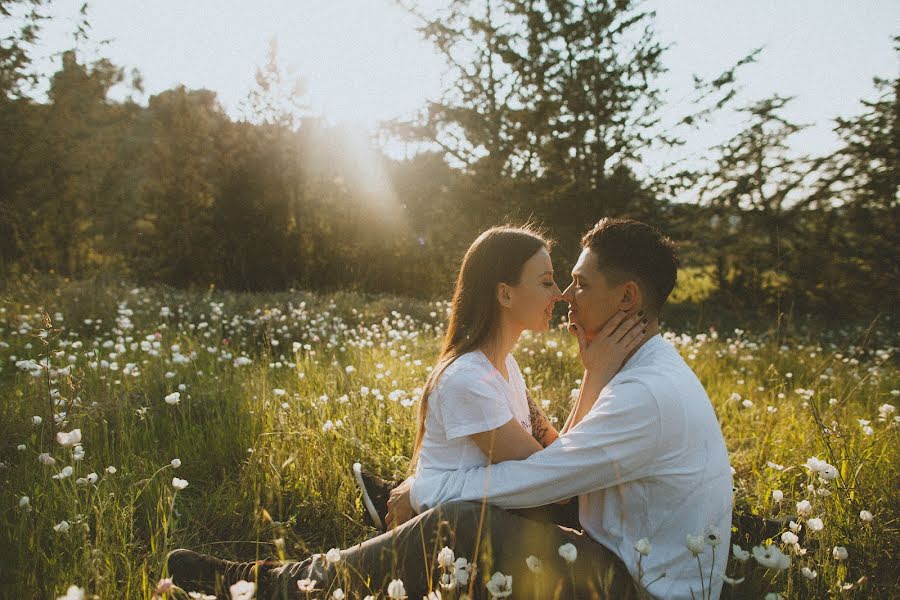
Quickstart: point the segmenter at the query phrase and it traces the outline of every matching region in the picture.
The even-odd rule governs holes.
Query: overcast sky
[[[306,79],[309,101],[315,111],[335,121],[355,121],[371,128],[377,121],[409,114],[439,92],[442,64],[430,47],[419,39],[412,20],[390,0],[143,0],[94,0],[90,4],[91,41],[81,47],[87,57],[102,54],[123,67],[140,69],[150,95],[177,85],[215,90],[223,106],[236,117],[241,100],[254,85],[255,66],[263,64],[270,39],[278,40],[281,64]],[[692,74],[714,75],[757,46],[766,46],[759,62],[742,71],[742,100],[749,101],[777,93],[796,97],[786,114],[790,119],[814,125],[795,139],[796,151],[815,154],[836,146],[830,118],[860,112],[859,99],[874,97],[872,76],[895,78],[900,68],[891,37],[900,33],[900,2],[889,0],[682,0],[678,1],[648,0],[644,6],[657,11],[656,27],[660,40],[673,45],[663,59],[670,72],[662,79],[674,111],[689,96]],[[46,26],[39,51],[46,71],[52,73],[60,51],[72,46],[72,35],[81,1],[55,0],[50,11],[55,18]],[[686,156],[702,156],[706,147],[734,135],[740,125],[735,116],[725,116],[689,139]],[[649,165],[662,164],[672,156],[646,156]],[[98,40],[111,40],[98,49]]]

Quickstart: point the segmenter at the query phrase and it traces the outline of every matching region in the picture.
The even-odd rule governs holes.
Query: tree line
[[[422,296],[446,296],[463,250],[480,230],[500,222],[534,220],[561,242],[554,255],[561,274],[575,261],[578,235],[601,216],[628,216],[654,223],[681,244],[683,264],[704,270],[716,285],[710,301],[740,308],[795,310],[850,317],[892,308],[898,301],[898,186],[900,182],[900,79],[874,81],[876,93],[859,114],[834,120],[842,147],[822,156],[798,156],[788,150],[791,137],[803,128],[782,116],[790,99],[775,95],[735,108],[741,67],[756,60],[756,51],[710,80],[696,79],[694,104],[676,123],[663,124],[659,113],[667,98],[658,83],[666,52],[653,30],[653,14],[626,0],[452,0],[437,10],[406,5],[420,19],[420,31],[446,59],[451,75],[446,90],[412,121],[388,123],[380,133],[420,149],[405,159],[390,158],[374,140],[307,113],[301,93],[282,74],[274,46],[239,119],[228,116],[211,91],[177,87],[149,97],[149,102],[110,99],[111,87],[126,84],[141,92],[141,78],[104,59],[86,64],[73,50],[64,54],[44,102],[27,93],[37,77],[29,56],[42,25],[41,0],[0,0],[0,19],[15,19],[16,29],[0,46],[0,271],[7,277],[38,271],[82,278],[111,268],[139,282],[258,289],[350,287]],[[677,147],[685,130],[701,127],[727,107],[745,115],[745,129],[709,150],[710,166],[668,169],[649,175],[636,175],[643,153],[653,147]]]

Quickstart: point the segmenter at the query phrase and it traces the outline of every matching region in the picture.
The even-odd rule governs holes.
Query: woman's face
[[[508,286],[509,301],[506,305],[510,317],[524,329],[539,331],[547,330],[555,303],[561,300],[561,292],[554,280],[553,267],[549,252],[546,248],[542,248],[525,263],[522,272],[519,283],[514,286]]]

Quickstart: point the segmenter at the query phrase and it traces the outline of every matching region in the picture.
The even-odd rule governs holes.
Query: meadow
[[[0,597],[22,598],[119,598],[188,597],[162,588],[166,552],[181,546],[230,558],[294,558],[352,545],[376,532],[365,525],[350,466],[357,460],[386,478],[403,475],[408,467],[420,390],[434,360],[446,318],[447,303],[351,293],[314,294],[300,291],[260,294],[125,287],[114,283],[57,281],[8,286],[0,304]],[[675,345],[705,385],[721,422],[735,474],[735,507],[763,517],[796,516],[771,542],[786,558],[772,561],[773,549],[735,549],[722,598],[779,595],[785,598],[897,598],[899,418],[895,408],[900,398],[896,324],[883,317],[867,324],[828,330],[793,323],[742,329],[687,328],[663,323],[667,340]],[[532,393],[556,423],[563,423],[581,372],[575,344],[560,321],[550,333],[524,336],[515,353]],[[344,589],[346,597],[388,597],[387,589]],[[457,598],[460,590],[443,590],[443,598]],[[330,588],[322,597],[340,597]]]

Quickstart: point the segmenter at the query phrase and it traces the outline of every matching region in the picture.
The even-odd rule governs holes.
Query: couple
[[[658,314],[675,284],[677,264],[673,243],[650,226],[633,220],[603,219],[585,234],[571,284],[562,294],[554,282],[548,242],[529,229],[502,227],[484,232],[467,251],[456,284],[448,328],[437,365],[424,386],[414,452],[415,474],[391,492],[387,521],[392,530],[344,551],[337,563],[320,555],[293,564],[233,563],[182,550],[170,554],[168,567],[175,582],[188,590],[243,578],[258,581],[260,598],[299,597],[304,588],[326,589],[350,576],[352,589],[387,590],[389,580],[402,579],[409,598],[418,598],[433,590],[453,588],[486,597],[485,583],[495,571],[513,577],[515,598],[592,597],[719,598],[728,551],[732,512],[732,477],[722,433],[708,397],[698,379],[676,351],[658,333]],[[575,403],[562,430],[557,432],[529,395],[511,351],[524,329],[545,330],[558,300],[570,303],[570,329],[577,337],[584,374]],[[581,531],[551,523],[561,504],[576,496]],[[505,577],[494,577],[487,587],[493,597],[504,597],[510,585]],[[469,561],[453,561],[445,547]],[[545,506],[543,511],[511,510]]]

